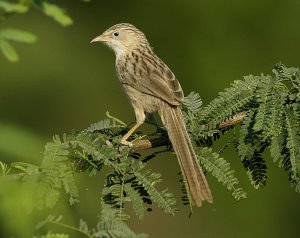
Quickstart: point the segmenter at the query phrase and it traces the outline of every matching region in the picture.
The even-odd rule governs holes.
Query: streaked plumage
[[[156,56],[146,38],[142,32],[132,25],[127,23],[122,23],[113,26],[107,30],[101,35],[95,38],[92,42],[97,41],[103,42],[113,49],[116,55],[116,71],[121,84],[124,90],[128,96],[135,112],[137,125],[132,128],[123,138],[123,144],[130,144],[126,141],[136,128],[144,122],[145,118],[145,112],[158,112],[166,128],[171,142],[178,159],[189,195],[193,204],[200,206],[203,200],[207,200],[208,202],[212,202],[212,196],[205,177],[199,165],[189,137],[185,127],[180,105],[184,97],[183,92],[179,83],[172,72],[162,60]]]

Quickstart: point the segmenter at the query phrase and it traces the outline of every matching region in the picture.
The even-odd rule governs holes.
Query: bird
[[[120,23],[110,27],[101,34],[92,39],[91,43],[96,42],[102,42],[114,51],[116,58],[115,65],[117,76],[123,89],[127,95],[135,113],[136,120],[136,124],[125,134],[121,140],[122,145],[132,146],[132,143],[128,140],[135,130],[145,122],[145,113],[158,113],[166,129],[174,151],[175,151],[180,166],[188,196],[193,205],[200,207],[205,200],[211,204],[213,201],[212,194],[205,176],[199,163],[188,134],[181,109],[181,105],[184,98],[183,91],[179,82],[173,73],[169,68],[154,52],[144,33],[130,23]]]

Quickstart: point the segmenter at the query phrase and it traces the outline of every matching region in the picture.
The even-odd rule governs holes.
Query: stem
[[[87,162],[92,166],[97,169],[98,168],[96,164],[95,164],[87,158],[86,158],[85,154],[81,153],[80,151],[76,151],[76,152],[81,158],[83,160]]]
[[[218,126],[218,129],[224,129],[224,128],[232,126],[237,124],[243,121],[246,116],[246,112],[242,112],[235,114],[233,117],[225,121]]]
[[[72,230],[76,231],[82,234],[83,234],[89,238],[93,238],[93,236],[89,234],[84,232],[77,228],[63,223],[58,222],[54,222],[52,221],[48,223],[56,225],[58,225],[69,229]]]
[[[121,192],[120,197],[120,208],[119,210],[120,220],[122,220],[122,214],[123,200],[124,187],[125,181],[125,176],[123,173],[122,176],[123,174],[122,179],[121,191],[120,194]]]
[[[112,114],[111,116],[107,110],[106,115],[109,119],[111,119],[121,125],[125,127],[127,127],[126,123],[125,123],[119,119],[115,117],[112,116]]]

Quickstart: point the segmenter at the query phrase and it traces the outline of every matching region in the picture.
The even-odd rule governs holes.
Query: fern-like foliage
[[[104,209],[102,209],[102,213],[100,218],[100,222],[98,223],[96,228],[92,230],[92,237],[99,238],[113,237],[126,238],[146,238],[149,236],[143,233],[139,234],[134,233],[127,225],[125,222],[120,219],[116,210],[107,207]]]
[[[203,124],[207,125],[207,130],[215,129],[219,124],[229,118],[233,115],[245,109],[253,97],[255,91],[260,81],[263,76],[255,76],[249,75],[251,76],[245,76],[243,80],[237,80],[231,84],[231,87],[225,89],[224,91],[220,92],[218,97],[213,100],[210,104],[206,106],[200,111],[198,120]]]
[[[184,98],[183,105],[187,108],[188,112],[193,113],[193,114],[197,113],[201,110],[202,102],[201,98],[200,98],[199,94],[195,93],[196,92],[191,92],[189,95]]]
[[[205,169],[209,172],[230,191],[232,192],[232,196],[236,199],[239,200],[242,198],[246,198],[246,192],[241,188],[236,186],[240,183],[236,177],[235,177],[233,168],[231,170],[230,164],[216,152],[213,152],[211,148],[203,147],[205,148],[200,148],[197,150],[197,154],[201,164],[202,164]]]
[[[261,155],[264,149],[264,147],[261,148],[259,137],[254,132],[255,120],[256,116],[253,112],[249,112],[248,116],[244,120],[240,130],[240,135],[238,147],[238,154],[241,159],[244,166],[246,170],[252,184],[257,188],[264,186],[266,183],[267,176],[266,175],[266,170],[267,168],[264,160]]]
[[[146,206],[150,206],[151,204],[156,205],[166,212],[166,213],[174,215],[176,211],[176,202],[172,194],[165,189],[161,191],[157,189],[157,184],[161,182],[161,175],[150,170],[145,169],[146,164],[141,161],[137,161],[129,157],[124,157],[118,165],[118,169],[107,175],[106,183],[103,192],[103,200],[106,205],[110,205],[113,209],[119,210],[120,219],[126,219],[127,217],[124,211],[125,203],[131,202],[134,211],[139,218],[143,218],[144,214],[147,210]]]
[[[286,154],[282,155],[285,156],[284,162],[284,166],[285,170],[287,170],[289,174],[289,178],[293,186],[295,187],[296,191],[300,192],[300,140],[300,136],[299,119],[300,119],[292,108],[288,108],[285,112],[285,121],[286,143]]]
[[[36,188],[36,194],[35,192],[36,200],[36,207],[41,208],[45,206],[50,208],[54,206],[58,200],[62,187],[69,196],[69,200],[70,204],[73,204],[79,202],[79,196],[77,186],[75,182],[75,173],[73,165],[69,158],[69,147],[67,143],[62,142],[58,136],[54,136],[53,141],[46,144],[42,162],[40,166],[38,166],[26,163],[16,163],[12,164],[12,167],[23,172],[17,175],[22,178],[25,183],[33,184]]]
[[[276,162],[287,171],[292,186],[299,192],[300,185],[299,181],[299,171],[300,156],[299,152],[300,144],[300,129],[299,125],[300,119],[300,85],[299,70],[296,68],[287,68],[281,64],[277,64],[273,70],[274,76],[267,75],[253,76],[247,76],[242,80],[235,81],[231,86],[219,94],[211,103],[195,113],[185,113],[188,129],[196,145],[201,145],[212,146],[214,141],[220,138],[220,134],[237,126],[234,124],[225,130],[218,128],[220,124],[231,118],[236,114],[242,112],[246,115],[241,126],[236,129],[240,129],[237,148],[239,156],[245,168],[251,182],[256,189],[266,185],[267,177],[267,170],[266,163],[263,153],[269,147],[274,162]],[[189,108],[190,103],[185,106]],[[210,172],[210,167],[206,169]]]
[[[87,223],[84,220],[80,219],[78,227],[71,226],[62,222],[62,216],[55,217],[57,216],[50,215],[44,220],[39,223],[36,227],[38,230],[47,225],[52,224],[58,226],[64,227],[77,232],[79,234],[84,235],[84,237],[93,238],[112,238],[116,237],[121,238],[145,238],[149,236],[143,233],[139,234],[134,233],[127,225],[126,223],[119,219],[117,212],[109,207],[103,208],[97,224],[95,228],[89,228]],[[52,233],[51,231],[44,235],[35,236],[35,238],[68,238],[68,235],[64,234]]]
[[[121,220],[126,220],[127,216],[124,208],[127,203],[131,203],[136,214],[139,218],[143,217],[145,212],[149,206],[156,205],[167,213],[174,215],[176,208],[176,202],[172,194],[166,190],[159,190],[156,185],[161,182],[161,175],[145,168],[147,164],[138,153],[132,154],[129,148],[120,146],[120,141],[121,137],[124,132],[124,126],[117,123],[114,120],[109,119],[93,124],[81,132],[73,132],[68,135],[64,135],[62,139],[56,136],[53,142],[47,144],[41,168],[43,179],[42,187],[47,195],[47,206],[50,202],[51,207],[57,200],[59,193],[57,190],[60,186],[64,187],[66,192],[70,195],[70,203],[78,202],[78,192],[74,180],[74,170],[81,171],[89,171],[90,174],[94,174],[99,171],[104,167],[110,168],[111,172],[107,175],[102,198],[104,203],[113,209],[117,210]]]
[[[62,186],[65,190],[70,196],[69,200],[71,205],[78,201],[79,196],[77,187],[75,183],[74,176],[74,171],[72,165],[68,159],[69,153],[67,144],[62,142],[58,136],[54,136],[53,142],[48,143],[45,148],[44,157],[40,169],[41,167],[40,175],[42,178],[40,185],[41,196],[46,197],[46,206],[53,207],[55,204],[59,196],[59,190]]]
[[[45,235],[39,235],[33,237],[35,238],[67,238],[71,237],[67,234],[55,233],[49,232]]]
[[[0,0],[0,16],[1,22],[14,15],[19,14],[23,14],[28,13],[31,8],[37,9],[42,12],[46,16],[50,17],[56,22],[65,27],[71,25],[73,21],[70,16],[67,15],[63,8],[55,4],[50,1],[45,0],[41,1],[31,0],[24,1],[20,1]],[[11,43],[12,42],[34,43],[37,39],[35,35],[29,32],[17,29],[11,28],[4,28],[4,29],[0,27],[0,50],[7,59],[11,62],[16,62],[20,59],[15,49]]]

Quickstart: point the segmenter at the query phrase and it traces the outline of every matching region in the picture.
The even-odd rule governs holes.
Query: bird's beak
[[[94,38],[90,43],[99,42],[103,42],[107,41],[103,35],[104,34],[100,35]]]

